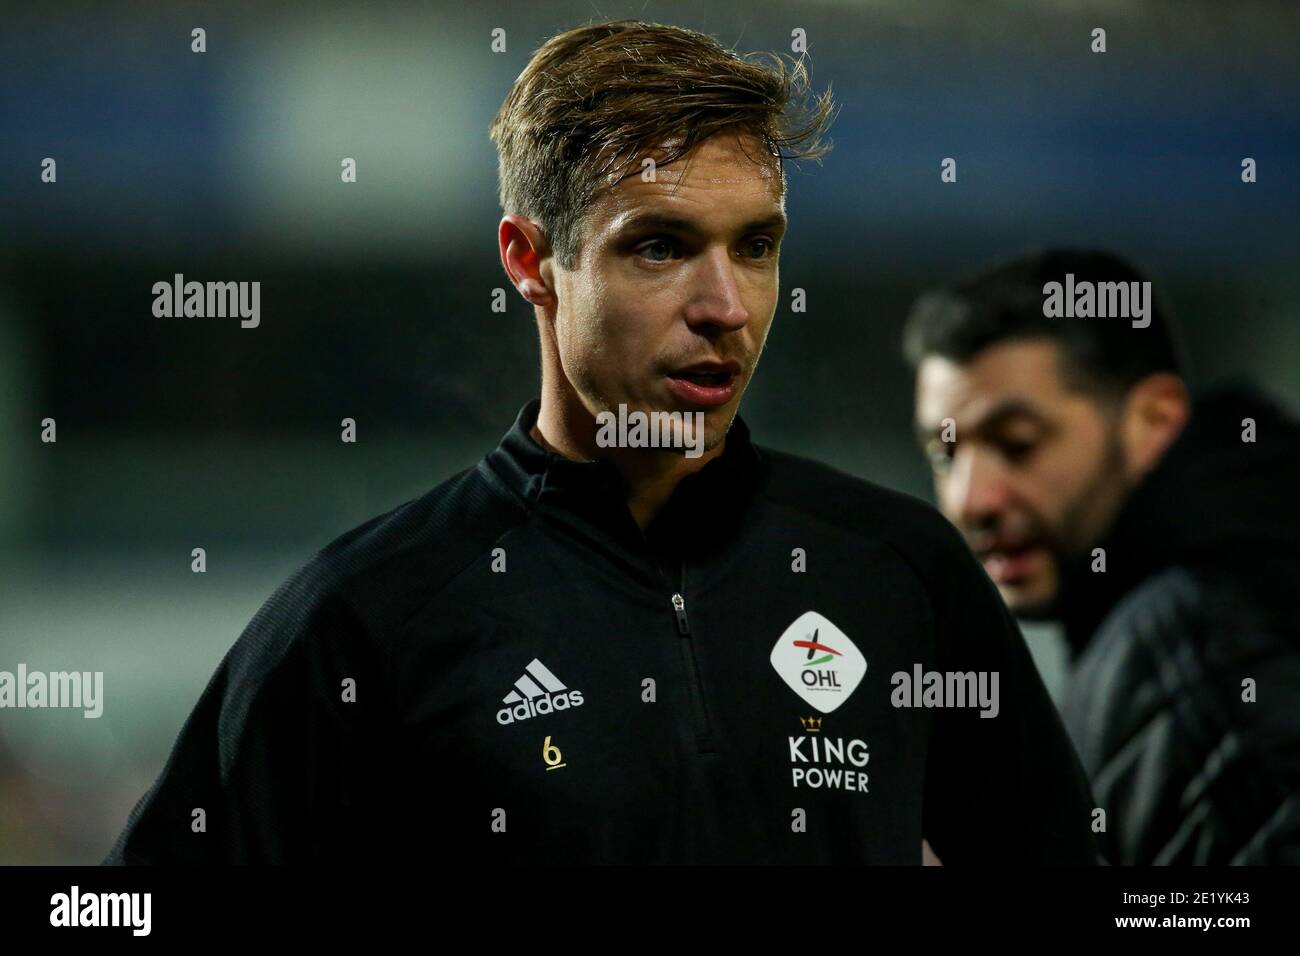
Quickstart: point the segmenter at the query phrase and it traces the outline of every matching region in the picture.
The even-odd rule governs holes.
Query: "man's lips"
[[[1045,547],[1031,542],[1015,546],[1003,546],[985,549],[979,552],[980,559],[986,571],[994,582],[1001,585],[1014,585],[1023,581],[1047,559],[1049,553]]]
[[[739,365],[734,362],[704,362],[681,368],[667,373],[666,377],[670,388],[680,398],[689,403],[708,406],[718,406],[730,401],[737,392],[741,378]]]

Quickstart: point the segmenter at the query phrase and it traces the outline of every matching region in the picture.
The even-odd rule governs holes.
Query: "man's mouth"
[[[1002,544],[979,551],[979,557],[987,573],[996,584],[1012,586],[1021,583],[1042,565],[1048,556],[1048,550],[1040,544],[1031,541],[1017,544]]]
[[[685,367],[668,373],[667,377],[670,387],[679,398],[691,404],[714,406],[725,404],[736,394],[740,379],[740,366],[733,362],[705,362]]]
[[[686,371],[678,373],[674,373],[674,377],[681,378],[706,387],[717,387],[727,383],[732,379],[732,374],[728,372],[708,372]]]

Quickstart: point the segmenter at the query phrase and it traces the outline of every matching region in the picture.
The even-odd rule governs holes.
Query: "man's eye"
[[[640,247],[638,252],[642,257],[655,262],[667,261],[671,257],[671,253],[676,251],[676,244],[668,239],[656,239]],[[661,257],[657,252],[666,252],[667,254]]]
[[[757,254],[751,255],[750,258],[764,258],[773,254],[775,250],[775,243],[770,239],[763,237],[757,237],[747,241],[747,248],[752,254],[757,249]]]
[[[1011,462],[1023,462],[1031,456],[1037,447],[1037,443],[1033,441],[1020,440],[1014,441],[1007,440],[1000,443],[999,448],[1004,458]]]

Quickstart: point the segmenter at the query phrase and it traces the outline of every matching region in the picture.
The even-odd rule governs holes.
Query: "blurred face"
[[[1099,539],[1130,488],[1117,414],[1107,410],[1096,398],[1068,388],[1060,376],[1058,347],[1047,339],[997,343],[963,364],[936,356],[926,357],[918,370],[916,408],[918,434],[931,462],[939,505],[948,518],[962,531],[1012,612],[1029,617],[1048,613],[1057,595],[1062,558],[1086,553]]]
[[[779,171],[751,161],[731,134],[720,134],[700,144],[691,154],[655,171],[656,182],[644,182],[639,171],[603,194],[585,218],[578,268],[570,272],[555,264],[554,281],[558,303],[554,325],[556,349],[568,386],[591,415],[627,404],[628,410],[704,413],[706,451],[722,443],[761,354],[775,310],[779,288],[778,251],[786,225]],[[744,145],[751,156],[762,156],[761,148],[752,139]]]

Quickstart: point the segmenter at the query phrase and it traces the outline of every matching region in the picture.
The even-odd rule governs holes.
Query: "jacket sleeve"
[[[364,810],[378,771],[376,752],[371,748],[382,697],[375,658],[353,613],[341,599],[322,596],[302,571],[267,601],[217,668],[184,725],[161,774],[134,809],[104,864],[296,863],[337,856],[367,837],[360,829],[373,817]]]
[[[1122,601],[1098,630],[1077,665],[1062,710],[1109,820],[1101,841],[1107,858],[1115,864],[1300,864],[1300,633],[1293,615],[1295,568],[1252,566],[1247,574],[1226,566],[1198,571],[1174,567],[1152,578]]]
[[[1093,865],[1102,861],[1093,828],[1094,805],[1084,772],[1058,713],[1043,684],[1018,628],[992,583],[960,537],[946,523],[935,563],[929,569],[928,585],[935,614],[938,671],[986,674],[997,713],[990,707],[936,708],[929,744],[923,814],[924,835],[943,864]]]

